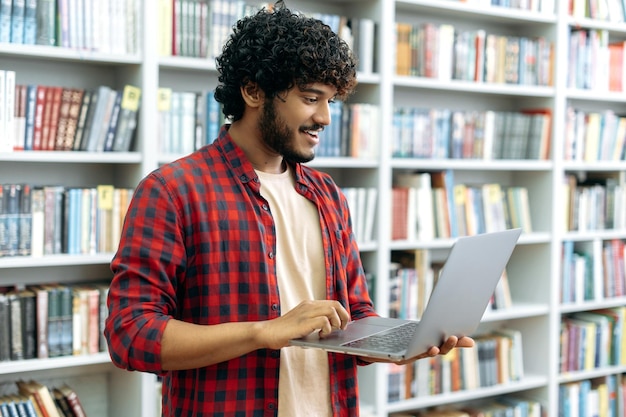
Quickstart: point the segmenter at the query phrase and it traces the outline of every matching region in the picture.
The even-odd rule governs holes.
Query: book
[[[16,294],[20,301],[21,328],[23,359],[32,359],[37,357],[37,340],[36,317],[36,297],[34,292],[27,288],[16,291]]]
[[[26,87],[26,99],[24,137],[24,150],[33,150],[34,142],[34,133],[36,114],[37,109],[36,105],[37,101],[37,93],[38,87],[34,84],[28,84]]]
[[[37,24],[36,37],[36,44],[38,45],[57,46],[56,15],[56,0],[38,0],[36,10],[36,20]]]
[[[63,88],[58,86],[49,87],[49,101],[50,111],[49,115],[45,115],[43,130],[43,144],[42,149],[47,150],[55,150],[57,132],[60,114],[60,110],[63,96]]]
[[[108,124],[103,148],[102,150],[106,152],[112,151],[116,132],[118,126],[120,111],[121,109],[122,91],[115,91],[115,97]]]
[[[58,146],[57,150],[70,151],[74,149],[74,141],[76,136],[81,109],[83,105],[83,98],[85,94],[85,90],[80,88],[71,88],[70,91],[70,96],[65,131],[60,132],[60,136],[57,141]]]
[[[13,146],[13,151],[23,151],[25,143],[26,108],[27,96],[27,86],[23,84],[17,84],[15,87],[15,110],[14,114],[15,128],[15,140]]]
[[[45,108],[47,99],[48,90],[47,86],[41,85],[37,85],[35,105],[34,114],[34,121],[32,146],[32,150],[42,150],[43,142],[43,129]]]
[[[0,0],[0,43],[11,43],[11,16],[12,0]]]
[[[38,0],[25,0],[24,7],[24,17],[23,40],[23,44],[29,45],[33,45],[36,43],[37,29],[37,6]]]
[[[16,384],[20,393],[23,395],[31,397],[35,400],[44,417],[62,417],[58,411],[50,390],[48,387],[34,380],[24,381],[26,380],[18,380]]]
[[[4,133],[0,142],[1,143],[5,143],[6,150],[9,152],[13,151],[18,140],[16,136],[16,117],[15,113],[17,108],[15,99],[16,97],[16,72],[12,70],[4,70],[5,74],[4,99]]]
[[[68,415],[75,417],[86,417],[87,415],[78,395],[74,389],[70,386],[66,384],[61,385],[61,386],[53,388],[54,393],[56,398],[59,398],[59,402],[64,402],[69,410],[71,414]]]
[[[7,100],[5,99],[6,93],[6,70],[0,70],[0,131],[4,132],[6,128],[5,116],[6,112],[7,104]],[[12,143],[11,139],[8,135],[0,136],[0,152],[10,152],[12,147]]]
[[[100,151],[100,146],[104,146],[104,142],[100,142],[102,136],[107,134],[102,132],[108,125],[107,123],[111,108],[109,99],[114,92],[112,88],[105,85],[98,86],[95,96],[95,101],[92,97],[93,102],[90,107],[94,106],[93,110],[90,109],[90,113],[85,125],[84,132],[84,137],[81,146],[81,150],[92,152]]]
[[[11,34],[10,39],[11,43],[18,44],[24,44],[24,29],[25,7],[25,0],[13,0],[12,4],[11,15]]]
[[[72,95],[72,89],[68,88],[62,88],[60,103],[58,111],[58,117],[56,123],[56,129],[52,130],[52,125],[51,130],[55,132],[53,146],[53,150],[63,150],[66,136]]]
[[[81,150],[83,147],[83,137],[85,134],[85,128],[87,124],[87,121],[94,107],[92,104],[97,98],[97,90],[84,90],[83,96],[78,117],[77,120],[75,133],[73,139],[71,141],[73,150]],[[70,143],[69,139],[66,144]]]
[[[113,151],[118,152],[127,152],[131,150],[133,138],[137,125],[141,96],[141,88],[131,85],[125,85],[123,89],[123,94],[120,111],[118,126],[115,137],[113,147]]]
[[[0,362],[11,360],[11,342],[10,327],[11,329],[9,299],[6,293],[9,290],[6,288],[0,288]]]

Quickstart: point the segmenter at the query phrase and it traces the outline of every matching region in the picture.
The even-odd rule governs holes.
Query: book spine
[[[11,341],[10,329],[11,325],[10,320],[10,313],[9,300],[6,294],[0,292],[0,362],[7,361],[11,359],[11,348],[10,339]]]
[[[25,0],[13,0],[12,6],[11,21],[11,43],[19,44],[23,44],[24,26]]]
[[[27,45],[33,45],[36,43],[37,29],[37,0],[25,0],[24,20],[23,43]]]
[[[56,15],[56,0],[38,0],[36,12],[37,24],[37,31],[36,44],[40,45],[57,46]]]
[[[32,359],[37,357],[36,308],[36,300],[35,295],[32,291],[26,290],[20,293],[22,308],[21,312],[22,318],[22,340],[24,355],[24,359]]]
[[[11,360],[22,360],[24,357],[22,332],[21,313],[21,300],[15,291],[7,295],[9,299],[11,333],[10,337],[11,343]]]
[[[12,0],[0,0],[0,43],[10,43],[11,39],[11,18]]]
[[[22,186],[18,184],[4,184],[4,191],[6,218],[6,247],[5,254],[8,256],[14,256],[18,255],[19,241],[19,206]]]

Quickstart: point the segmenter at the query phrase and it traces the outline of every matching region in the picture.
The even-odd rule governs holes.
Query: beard
[[[287,161],[298,163],[304,163],[313,160],[315,156],[314,149],[307,153],[297,150],[295,146],[295,132],[287,126],[286,122],[277,114],[274,103],[274,99],[268,99],[265,103],[259,124],[262,141],[270,148],[282,156]],[[305,127],[299,130],[316,130],[320,126],[315,126],[311,128]]]

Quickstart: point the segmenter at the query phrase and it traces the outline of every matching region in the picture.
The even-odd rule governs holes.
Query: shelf
[[[549,25],[553,24],[558,20],[555,14],[546,14],[524,10],[504,7],[481,6],[469,4],[463,1],[445,0],[396,0],[396,7],[399,12],[421,12],[425,10],[440,13],[447,17],[462,18],[469,18],[475,21],[486,23],[500,23],[534,25]]]
[[[105,351],[98,354],[74,356],[67,356],[44,359],[38,359],[24,360],[4,362],[0,362],[0,375],[13,374],[17,374],[25,372],[33,372],[84,366],[100,365],[105,364],[112,364],[109,355]]]
[[[57,47],[38,45],[27,45],[4,43],[0,43],[0,56],[9,57],[24,58],[32,60],[47,60],[77,62],[91,64],[99,66],[103,65],[118,66],[141,65],[143,61],[141,54],[129,55],[105,54],[103,53]]]
[[[25,256],[23,257],[18,256],[14,257],[0,257],[0,269],[17,268],[37,268],[44,267],[67,266],[90,265],[100,265],[109,264],[113,256],[112,252],[104,254],[84,255],[73,255],[63,254],[47,255],[40,257]]]
[[[115,152],[97,153],[72,151],[68,152],[64,151],[18,151],[10,153],[0,153],[0,161],[9,162],[34,162],[57,163],[77,163],[100,164],[136,164],[141,162],[143,157],[140,153],[136,152],[123,153],[119,152]]]
[[[548,378],[541,376],[526,376],[523,380],[495,386],[468,391],[461,391],[438,395],[434,395],[426,398],[415,398],[398,402],[389,403],[387,406],[387,413],[431,407],[452,403],[457,403],[519,392],[537,388],[544,387],[548,384]]]

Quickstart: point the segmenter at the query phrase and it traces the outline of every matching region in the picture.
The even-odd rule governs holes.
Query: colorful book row
[[[15,84],[15,71],[0,70],[0,127],[4,133],[0,136],[0,152],[25,151],[76,151],[99,152],[127,152],[131,150],[136,130],[142,89],[128,84],[117,90],[105,85],[90,89],[30,84]]]
[[[462,111],[447,109],[434,109],[403,107],[394,109],[393,128],[392,156],[399,158],[452,159],[522,159],[545,160],[550,158],[552,117],[550,109],[530,109],[518,112],[488,111]]]

